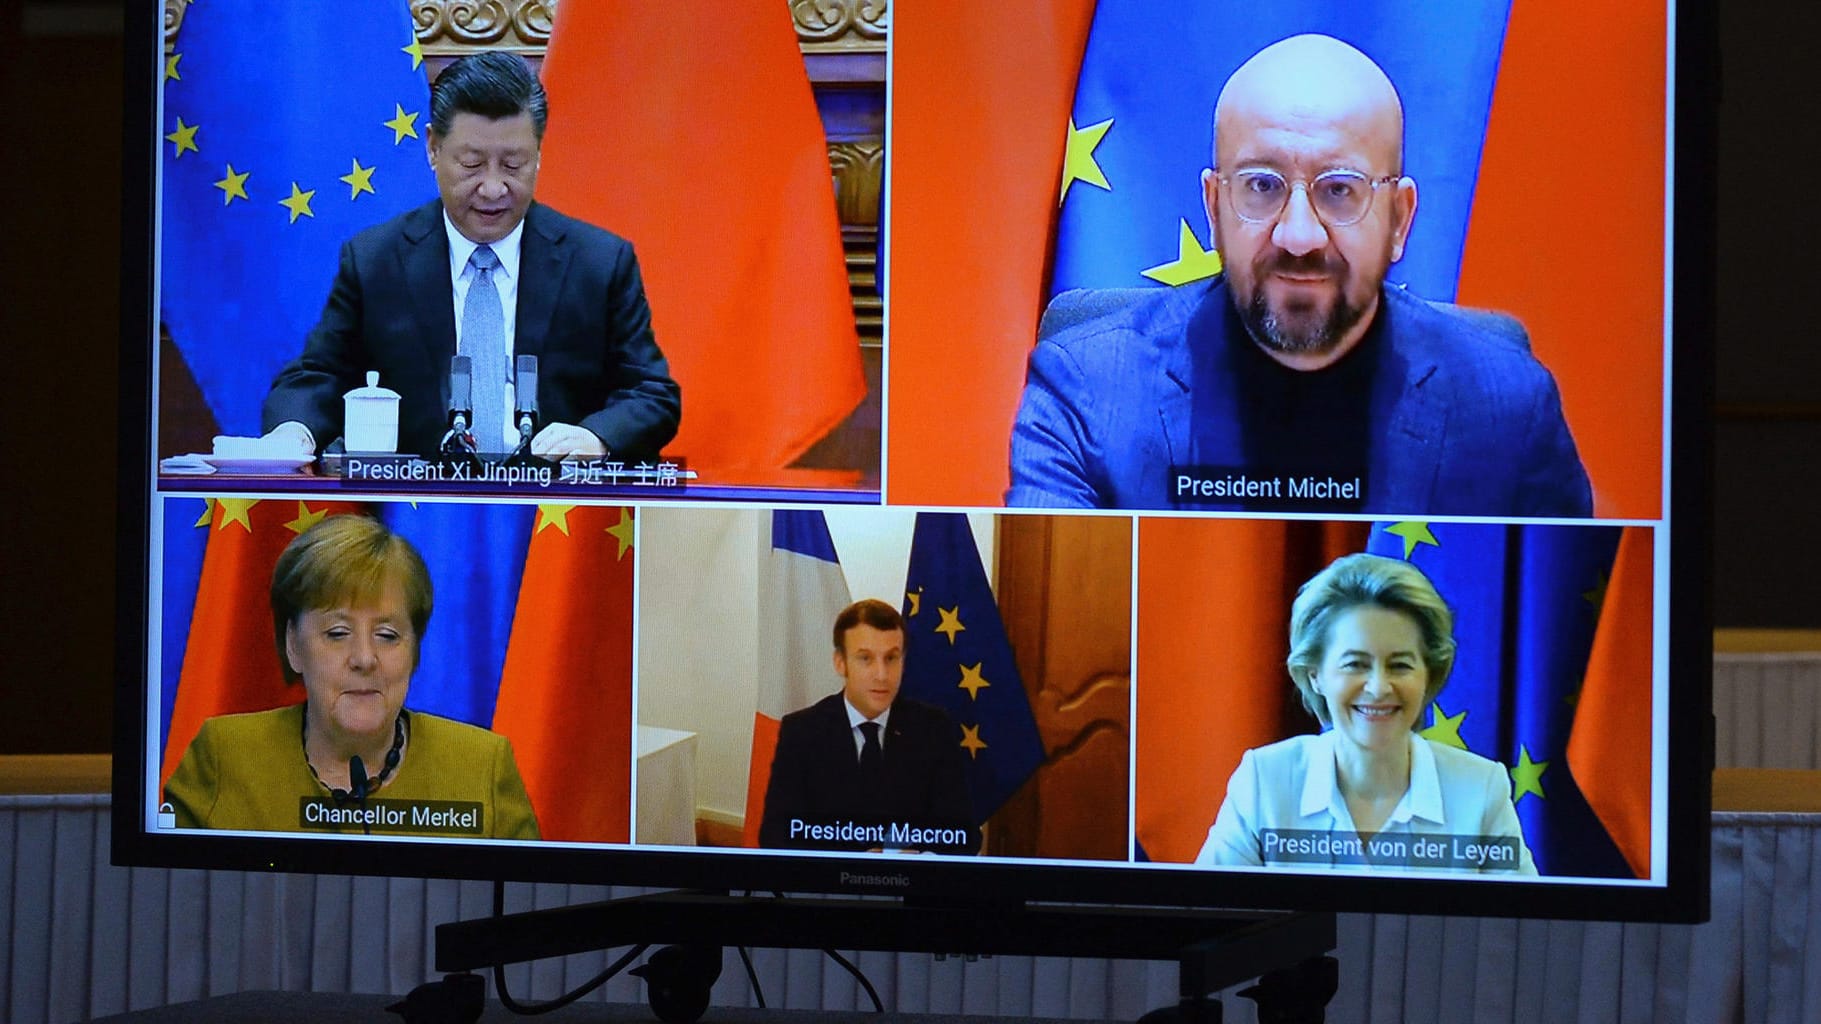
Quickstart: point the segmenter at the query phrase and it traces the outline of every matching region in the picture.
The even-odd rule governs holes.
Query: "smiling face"
[[[502,239],[522,221],[532,201],[540,154],[539,141],[530,112],[497,119],[463,111],[452,116],[447,133],[429,132],[429,156],[445,211],[458,230],[471,241],[485,245]]]
[[[1215,168],[1202,172],[1204,203],[1235,306],[1255,342],[1280,362],[1297,369],[1318,369],[1349,351],[1369,327],[1389,265],[1400,258],[1416,206],[1415,184],[1401,173],[1402,110],[1390,80],[1362,53],[1338,41],[1318,36],[1299,36],[1268,47],[1242,66],[1222,91],[1216,113]],[[1308,191],[1317,177],[1329,171],[1357,171],[1369,179],[1394,178],[1374,191],[1367,212],[1355,223],[1336,225],[1319,216]],[[1246,171],[1273,171],[1289,184],[1287,198],[1276,217],[1251,221],[1240,216],[1233,193]]]
[[[1412,616],[1376,605],[1360,605],[1338,613],[1331,624],[1321,662],[1312,681],[1316,691],[1325,700],[1331,723],[1341,742],[1371,752],[1391,751],[1407,741],[1428,699],[1429,672],[1423,657],[1422,630]]]
[[[883,630],[861,623],[848,628],[842,639],[842,647],[834,652],[834,668],[844,679],[844,694],[847,700],[868,719],[875,718],[889,708],[897,696],[903,674],[904,634],[902,630]]]
[[[395,581],[387,585],[378,601],[360,606],[305,610],[286,629],[285,652],[289,665],[303,680],[308,700],[310,727],[336,748],[390,740],[394,721],[405,701],[409,682],[417,661],[419,639],[414,630],[402,587]]]

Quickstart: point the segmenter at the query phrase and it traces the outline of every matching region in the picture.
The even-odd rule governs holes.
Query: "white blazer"
[[[1412,734],[1410,785],[1381,831],[1366,841],[1359,836],[1338,785],[1333,731],[1318,735],[1302,735],[1246,752],[1229,782],[1225,799],[1195,863],[1210,866],[1262,866],[1300,870],[1345,867],[1363,870],[1475,872],[1530,875],[1538,874],[1513,806],[1509,775],[1503,764]]]

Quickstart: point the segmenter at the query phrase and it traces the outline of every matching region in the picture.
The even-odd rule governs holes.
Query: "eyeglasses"
[[[1275,171],[1263,168],[1250,168],[1217,177],[1230,197],[1234,209],[1241,219],[1253,223],[1274,222],[1280,217],[1294,188],[1302,187],[1318,218],[1329,227],[1343,227],[1356,223],[1369,213],[1378,188],[1399,180],[1395,174],[1373,179],[1361,171],[1332,169],[1308,181],[1292,181]]]

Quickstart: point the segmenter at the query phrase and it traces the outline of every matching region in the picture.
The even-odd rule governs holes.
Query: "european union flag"
[[[408,704],[412,708],[488,728],[492,722],[537,508],[515,504],[417,503],[396,502],[377,505],[374,510],[385,524],[413,544],[422,556],[436,592],[432,617],[420,648],[420,662],[412,678]]]
[[[1454,612],[1457,655],[1453,674],[1431,708],[1424,736],[1502,762],[1512,774],[1514,804],[1541,874],[1634,878],[1617,845],[1585,801],[1568,766],[1567,748],[1600,614],[1622,531],[1622,527],[1401,522],[1375,525],[1368,549],[1374,554],[1406,559],[1425,574]]]
[[[429,200],[436,192],[425,152],[429,94],[408,10],[404,2],[320,0],[297,4],[193,4],[186,9],[172,52],[166,59],[162,116],[160,315],[223,432],[259,434],[261,403],[278,369],[297,354],[324,305],[342,242],[360,230]]]
[[[917,513],[910,552],[904,613],[907,633],[905,672],[902,687],[904,695],[942,707],[962,728],[961,744],[969,754],[969,780],[977,823],[988,820],[1044,760],[1045,753],[1012,651],[965,514],[955,513]]]
[[[1079,77],[1066,151],[1051,294],[1071,289],[1183,284],[1218,273],[1219,260],[1210,248],[1199,174],[1212,163],[1211,117],[1222,85],[1246,59],[1273,42],[1301,33],[1329,34],[1362,50],[1387,73],[1404,102],[1406,137],[1403,172],[1416,180],[1420,203],[1405,256],[1388,275],[1429,299],[1450,300],[1455,295],[1468,219],[1510,5],[1507,0],[1450,3],[1362,2],[1338,6],[1326,0],[1295,0],[1264,5],[1103,3],[1097,7]]]

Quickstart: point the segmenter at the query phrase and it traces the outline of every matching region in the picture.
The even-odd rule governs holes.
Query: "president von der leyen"
[[[1033,353],[1011,440],[1009,506],[1252,509],[1300,508],[1338,512],[1585,517],[1592,512],[1591,489],[1550,373],[1531,354],[1523,327],[1507,316],[1427,301],[1385,281],[1389,266],[1401,258],[1417,208],[1417,183],[1403,173],[1403,106],[1391,81],[1365,54],[1332,38],[1308,35],[1282,40],[1253,55],[1225,84],[1216,103],[1213,166],[1201,173],[1202,199],[1225,271],[1208,283],[1148,291],[1108,312],[1090,315],[1040,341]]]

